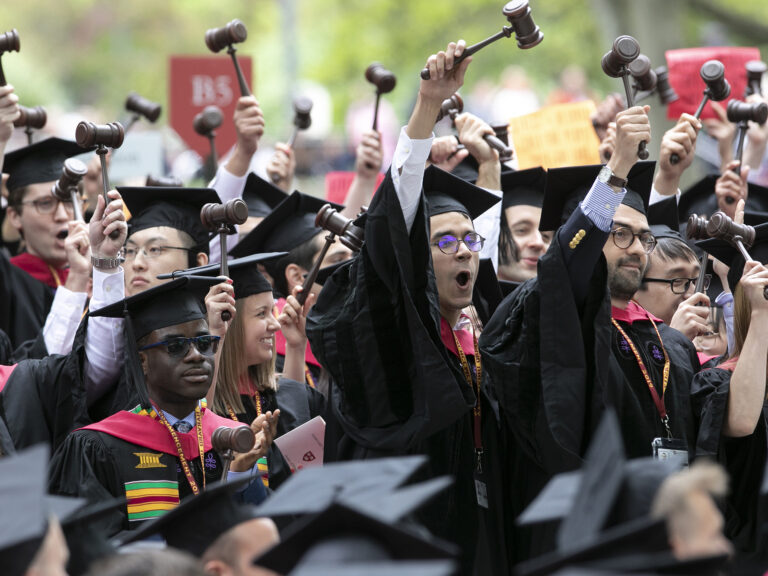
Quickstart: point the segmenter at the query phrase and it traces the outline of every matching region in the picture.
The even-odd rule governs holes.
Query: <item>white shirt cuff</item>
[[[662,195],[652,186],[649,199],[649,206],[665,200],[671,196],[666,195]],[[679,187],[675,195],[678,205],[680,199],[681,193],[681,189],[680,191]]]

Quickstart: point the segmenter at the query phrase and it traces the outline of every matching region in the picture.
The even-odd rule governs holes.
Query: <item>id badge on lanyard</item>
[[[686,442],[682,440],[673,438],[665,438],[657,437],[652,442],[653,458],[679,466],[681,468],[687,467],[689,462],[688,457],[688,448]]]

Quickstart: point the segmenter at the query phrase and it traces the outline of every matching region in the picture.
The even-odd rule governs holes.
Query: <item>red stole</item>
[[[656,317],[647,311],[634,301],[630,301],[625,309],[618,308],[612,306],[612,318],[617,321],[625,322],[631,325],[634,321],[647,321],[651,319],[657,324],[663,324],[662,320]]]
[[[12,373],[18,364],[14,364],[12,365],[0,365],[0,391],[1,393],[10,378]]]
[[[10,259],[11,263],[23,270],[36,279],[55,290],[60,285],[65,284],[68,276],[69,268],[55,269],[37,256],[27,253],[23,253]]]
[[[275,334],[275,347],[276,353],[284,357],[286,353],[287,343],[281,331],[277,331]],[[320,367],[320,364],[313,354],[310,348],[309,342],[307,341],[305,353],[305,363]],[[277,309],[277,317],[281,313],[286,303],[286,299],[281,298],[277,300],[275,305]]]
[[[453,331],[445,319],[441,317],[441,339],[446,348],[458,358],[459,355],[454,338],[454,333],[465,355],[473,357],[475,352],[473,335],[470,331],[462,329]]]
[[[157,418],[126,411],[121,411],[99,422],[80,429],[99,431],[128,442],[159,452],[168,454],[174,458],[178,458],[178,452],[175,444],[168,430]],[[211,437],[214,430],[219,427],[224,426],[232,428],[244,425],[217,415],[203,407],[202,412],[202,422],[205,453],[212,449]],[[184,456],[189,460],[200,457],[196,432],[194,426],[187,434],[177,433],[183,449]]]

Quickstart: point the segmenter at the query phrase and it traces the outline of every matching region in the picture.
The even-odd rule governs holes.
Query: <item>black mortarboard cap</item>
[[[473,184],[475,184],[478,177],[479,165],[476,159],[470,153],[450,172],[455,176]]]
[[[653,223],[650,227],[651,232],[657,240],[662,239],[673,239],[685,242],[685,240],[679,231],[673,229],[663,224],[659,224],[653,225]]]
[[[491,259],[480,259],[479,264],[477,277],[474,285],[473,296],[473,303],[480,319],[483,324],[487,323],[504,297]]]
[[[687,222],[688,217],[694,214],[708,217],[718,209],[715,193],[715,183],[719,176],[716,174],[710,174],[699,180],[682,193],[678,205],[678,216],[679,222]]]
[[[433,560],[431,561],[385,561],[355,562],[341,566],[328,565],[324,566],[310,565],[298,567],[290,572],[289,576],[394,576],[454,576],[457,572],[457,563],[449,560]]]
[[[4,172],[9,174],[7,185],[8,190],[12,191],[31,184],[52,182],[58,180],[62,173],[62,167],[66,159],[87,152],[75,142],[58,138],[49,138],[6,154],[4,158],[2,168]]]
[[[547,171],[546,188],[539,227],[540,231],[551,231],[556,230],[565,222],[581,200],[586,196],[602,168],[602,165],[553,168]],[[628,174],[627,192],[622,203],[642,213],[647,213],[655,166],[655,161],[642,161],[636,163]]]
[[[402,457],[333,463],[316,468],[307,468],[291,476],[258,510],[260,515],[272,517],[301,515],[318,513],[334,502],[357,502],[359,498],[367,498],[376,499],[402,486],[410,479],[426,464],[427,460],[423,455]]]
[[[430,217],[439,214],[449,212],[460,212],[466,214],[473,220],[485,212],[501,200],[498,197],[483,189],[434,166],[431,166],[424,171],[423,189],[426,197],[428,213]]]
[[[648,206],[647,214],[647,218],[649,225],[665,226],[670,229],[675,231],[679,231],[677,196],[671,196]]]
[[[136,343],[139,339],[155,330],[199,319],[206,318],[204,299],[209,287],[221,281],[214,277],[210,278],[197,276],[178,278],[151,288],[145,291],[97,310],[89,312],[89,316],[124,318],[124,330],[125,352],[124,369],[128,385],[133,387],[142,407],[149,409],[150,403],[140,365]]]
[[[244,484],[253,481],[253,477],[248,476],[232,481],[215,483],[197,496],[188,496],[176,507],[156,519],[142,524],[138,529],[124,533],[120,540],[122,546],[161,533],[168,546],[185,551],[199,558],[203,555],[210,545],[223,534],[241,523],[257,518],[254,507],[239,502],[235,495],[236,490],[242,488]]]
[[[547,171],[540,167],[536,167],[518,171],[509,171],[502,174],[501,179],[501,187],[503,192],[502,205],[503,208],[519,205],[527,205],[541,208],[543,204],[547,175]]]
[[[210,233],[203,225],[200,218],[200,211],[206,203],[221,203],[220,199],[215,190],[207,188],[153,187],[117,187],[131,215],[129,222],[129,235],[144,229],[164,226],[185,232],[190,235],[199,249],[207,253]]]
[[[281,542],[256,559],[254,563],[282,574],[289,574],[295,567],[344,566],[353,563],[398,560],[437,560],[454,558],[457,552],[456,548],[452,545],[382,521],[340,503],[334,503],[316,516],[298,521],[285,531]]]
[[[729,266],[727,278],[731,292],[734,292],[736,287],[742,276],[746,262],[738,249],[724,240],[717,238],[699,241],[695,245],[704,250],[718,260]],[[755,240],[752,247],[746,247],[748,253],[755,260],[764,264],[768,264],[768,223],[755,226]]]
[[[232,280],[236,298],[241,299],[256,294],[272,291],[272,286],[258,269],[258,264],[284,256],[286,252],[275,252],[277,253],[253,254],[242,258],[227,260],[229,278]],[[216,263],[174,272],[170,274],[158,275],[158,279],[177,278],[184,276],[197,276],[218,277],[220,272],[220,264]]]
[[[4,574],[11,576],[20,576],[24,575],[38,550],[46,533],[48,517],[50,511],[44,497],[46,492],[49,451],[47,445],[38,445],[22,452],[0,459],[0,507],[2,507],[4,521],[0,523],[0,565]]]
[[[768,223],[768,212],[760,212],[744,211],[744,223],[751,226],[755,227],[761,224]]]
[[[265,217],[284,200],[288,197],[288,194],[270,182],[259,177],[255,173],[251,172],[248,176],[244,188],[242,197],[248,206],[249,217]]]
[[[242,257],[258,252],[288,252],[319,234],[323,230],[315,224],[315,219],[318,212],[325,204],[329,204],[340,212],[343,207],[325,200],[294,191],[232,249],[229,253],[235,257]]]

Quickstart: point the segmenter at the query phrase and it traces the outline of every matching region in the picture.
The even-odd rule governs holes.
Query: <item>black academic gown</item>
[[[52,304],[54,295],[50,288],[11,263],[6,254],[0,250],[0,327],[10,338],[14,348],[21,346],[25,341],[36,339],[41,332]]]
[[[728,400],[732,371],[718,367],[701,371],[695,376],[692,385],[692,399],[696,420],[702,431],[697,440],[696,456],[714,459],[723,465],[730,477],[730,489],[725,505],[725,534],[732,540],[738,556],[747,558],[758,552],[764,555],[763,559],[768,565],[768,550],[757,550],[761,529],[768,521],[759,505],[760,491],[768,454],[768,408],[764,405],[762,414],[753,433],[743,438],[730,438],[723,435],[723,426],[727,418]]]
[[[461,545],[463,574],[471,574],[476,542],[478,509],[473,476],[475,465],[471,413],[476,400],[472,387],[466,382],[458,360],[441,342],[439,305],[428,240],[428,223],[423,200],[409,236],[399,202],[389,173],[376,193],[367,214],[364,246],[358,256],[338,269],[325,284],[307,320],[307,333],[313,352],[332,377],[328,400],[336,423],[327,429],[325,458],[344,460],[410,454],[428,454],[433,475],[449,474],[457,480],[454,486],[424,510],[420,517],[431,532]],[[497,511],[494,500],[495,486],[488,486],[491,509]],[[488,449],[484,458],[494,458]]]
[[[503,301],[481,335],[480,348],[492,386],[499,401],[503,429],[512,447],[506,450],[508,478],[503,483],[511,489],[509,515],[517,517],[553,476],[579,468],[606,405],[618,411],[627,457],[651,456],[651,441],[664,430],[645,383],[616,357],[619,341],[613,327],[605,261],[601,250],[609,235],[599,229],[577,208],[566,224],[559,229],[547,253],[540,260],[537,278],[527,281]],[[673,330],[660,326],[663,341],[670,355],[672,367],[666,398],[674,435],[692,444],[692,420],[688,398],[691,377],[699,366],[692,346]],[[516,530],[508,536],[507,548],[515,563],[548,552],[554,547],[555,526],[547,525]],[[628,334],[647,357],[646,343],[658,341],[649,322],[635,324]],[[650,366],[654,383],[661,382],[655,363]]]

